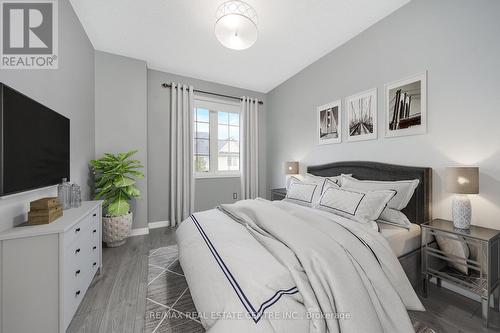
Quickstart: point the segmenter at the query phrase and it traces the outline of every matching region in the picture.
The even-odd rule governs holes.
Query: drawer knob
[[[78,248],[75,250],[75,254],[79,253],[81,251],[80,248]]]
[[[96,233],[96,229],[95,230],[94,228],[93,233]]]
[[[81,229],[80,228],[76,228],[75,233],[81,232],[80,231]]]
[[[79,289],[77,292],[76,290],[75,296],[76,296],[80,295],[81,291]]]
[[[80,274],[81,271],[79,270],[78,269],[75,273],[76,276]]]
[[[95,250],[96,250],[97,247],[95,246],[94,245],[92,249]]]
[[[97,213],[95,213],[94,212],[93,217],[96,217],[97,215]]]
[[[93,264],[93,266],[94,268],[97,264],[95,261]]]

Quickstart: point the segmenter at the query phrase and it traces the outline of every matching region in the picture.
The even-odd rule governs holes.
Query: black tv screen
[[[69,180],[70,168],[70,120],[45,106],[5,85],[0,82],[0,135],[1,144],[0,167],[0,196],[3,196],[20,192],[50,186],[60,183],[63,177]]]

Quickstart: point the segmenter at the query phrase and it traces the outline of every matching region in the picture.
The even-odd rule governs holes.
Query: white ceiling
[[[150,68],[262,92],[267,92],[326,54],[411,0],[246,0],[257,11],[259,35],[257,42],[248,50],[236,51],[223,47],[214,36],[215,11],[224,0],[70,0],[95,49],[144,60]]]

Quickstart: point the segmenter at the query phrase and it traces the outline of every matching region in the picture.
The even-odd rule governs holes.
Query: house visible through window
[[[209,110],[201,108],[195,108],[194,117],[195,122],[194,127],[194,141],[195,139],[194,148],[194,158],[195,168],[196,172],[208,172],[210,169],[210,137],[209,114]]]
[[[209,100],[196,100],[194,112],[194,162],[195,172],[198,177],[239,176],[240,164],[240,123],[239,104],[235,103],[220,102]]]

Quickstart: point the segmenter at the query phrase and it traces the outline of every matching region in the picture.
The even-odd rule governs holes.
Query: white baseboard
[[[149,230],[159,228],[166,227],[170,226],[170,225],[169,221],[158,221],[156,222],[152,222],[148,223],[148,227],[132,229],[130,235],[130,237],[136,236],[149,234]]]
[[[170,225],[169,221],[155,221],[157,222],[152,222],[148,223],[148,224],[149,229],[153,229],[165,227],[171,226]]]
[[[140,228],[132,229],[130,235],[130,237],[136,236],[149,234],[149,228],[147,227],[143,228]]]

